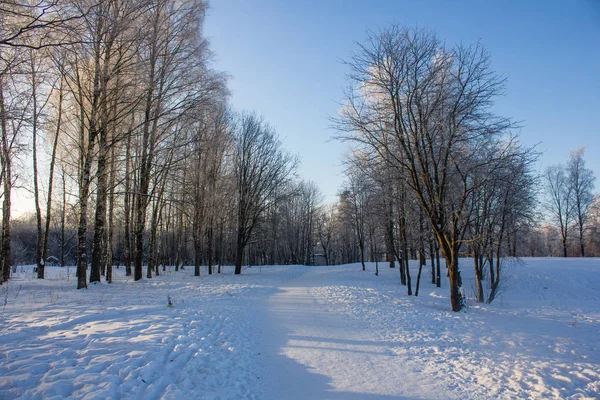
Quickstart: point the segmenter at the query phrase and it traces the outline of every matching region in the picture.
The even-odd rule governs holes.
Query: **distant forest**
[[[210,44],[201,32],[207,5],[203,0],[54,0],[35,2],[4,2],[0,7],[0,178],[1,192],[0,283],[9,280],[12,267],[36,263],[38,278],[44,278],[46,264],[77,265],[77,288],[85,288],[89,282],[111,281],[113,267],[122,266],[136,280],[160,274],[167,268],[193,267],[197,276],[206,265],[210,274],[222,272],[222,265],[235,265],[235,274],[242,273],[242,265],[285,264],[325,265],[377,261],[399,269],[400,282],[417,295],[422,270],[440,287],[442,274],[449,276],[452,310],[464,307],[458,258],[473,257],[478,301],[492,301],[500,284],[502,258],[525,256],[600,256],[600,197],[594,195],[594,175],[585,165],[583,148],[572,150],[568,164],[549,167],[541,176],[535,172],[538,150],[523,146],[515,132],[522,128],[510,118],[493,114],[494,100],[504,92],[505,79],[493,71],[489,54],[481,44],[447,47],[435,32],[392,25],[372,35],[349,56],[348,90],[339,115],[332,117],[338,139],[347,142],[351,150],[345,161],[346,180],[335,204],[325,204],[318,186],[297,177],[298,156],[283,148],[276,132],[262,116],[230,108],[226,74],[212,69]],[[14,219],[10,214],[17,187],[31,191],[36,211]],[[411,277],[408,260],[420,260],[418,277]]]

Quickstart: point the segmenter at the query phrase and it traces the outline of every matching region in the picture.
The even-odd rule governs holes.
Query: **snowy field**
[[[192,277],[193,268],[135,282],[115,268],[115,283],[90,285],[88,290],[75,290],[74,269],[47,268],[48,280],[35,280],[31,267],[20,267],[10,282],[0,287],[0,399],[105,399],[109,398],[166,399],[481,399],[548,398],[573,399],[600,398],[600,259],[528,259],[511,265],[501,297],[491,305],[479,305],[470,300],[466,312],[450,313],[447,283],[436,290],[424,269],[419,298],[405,296],[405,288],[398,284],[398,270],[380,264],[381,276],[375,276],[372,263],[364,273],[357,264],[331,267],[276,266],[246,268],[241,276],[233,276],[229,266],[223,275]],[[472,292],[472,262],[463,259],[461,265],[467,293]],[[173,298],[174,307],[167,307],[167,296]]]

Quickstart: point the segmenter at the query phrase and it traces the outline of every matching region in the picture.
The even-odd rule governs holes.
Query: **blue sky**
[[[318,184],[327,200],[334,200],[342,180],[340,163],[347,145],[332,140],[329,118],[336,115],[347,83],[345,76],[347,70],[343,63],[365,38],[367,29],[376,30],[390,23],[431,28],[448,44],[480,42],[491,52],[494,69],[508,77],[506,96],[498,99],[495,109],[498,114],[522,121],[521,138],[528,145],[539,143],[539,149],[544,152],[539,164],[540,170],[548,165],[567,161],[569,150],[585,145],[587,166],[600,178],[600,0],[559,1],[353,1],[213,0],[205,24],[205,33],[215,54],[214,67],[231,74],[232,105],[239,110],[252,110],[262,115],[278,131],[286,148],[302,157],[299,175]]]

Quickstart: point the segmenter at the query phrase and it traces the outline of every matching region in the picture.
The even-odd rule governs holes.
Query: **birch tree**
[[[142,47],[140,63],[143,68],[143,77],[144,99],[141,106],[142,118],[140,126],[140,146],[137,150],[138,170],[133,212],[134,224],[133,250],[134,280],[142,279],[142,268],[147,210],[151,188],[152,173],[159,149],[164,143],[165,138],[173,134],[181,116],[199,107],[205,107],[216,97],[221,96],[224,90],[224,77],[207,68],[207,61],[209,57],[208,44],[201,35],[201,26],[206,10],[206,4],[200,0],[192,0],[180,2],[168,0],[156,0],[147,18],[147,34]]]
[[[0,164],[1,170],[0,177],[2,205],[2,228],[0,236],[0,283],[9,279],[11,263],[11,213],[13,188],[15,181],[14,167],[18,157],[24,152],[24,132],[27,125],[29,109],[30,93],[23,79],[27,61],[21,49],[6,49],[0,46]]]

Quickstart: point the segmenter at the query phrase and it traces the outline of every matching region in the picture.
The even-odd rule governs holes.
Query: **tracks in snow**
[[[273,399],[279,398],[298,399],[316,398],[323,399],[397,399],[407,398],[450,399],[458,397],[446,388],[427,379],[413,359],[390,352],[391,343],[378,337],[371,327],[352,317],[336,311],[319,301],[318,297],[324,283],[317,269],[311,268],[303,275],[284,284],[278,293],[270,298],[267,305],[269,319],[266,324],[272,328],[271,334],[264,337],[263,349],[273,374],[270,378],[271,383],[267,388],[266,398]]]

